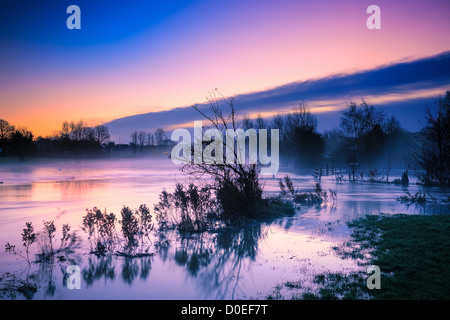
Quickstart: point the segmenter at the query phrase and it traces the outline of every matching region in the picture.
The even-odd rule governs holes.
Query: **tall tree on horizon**
[[[447,91],[446,96],[435,101],[434,107],[426,106],[425,111],[425,117],[426,123],[421,132],[421,150],[416,153],[416,160],[423,172],[419,174],[419,178],[425,185],[437,185],[445,187],[450,185],[450,91]]]

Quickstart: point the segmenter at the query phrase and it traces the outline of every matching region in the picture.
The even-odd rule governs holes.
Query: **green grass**
[[[369,263],[379,266],[382,272],[381,283],[381,289],[371,291],[373,298],[380,299],[450,299],[450,215],[421,216],[401,215],[393,216],[370,216],[353,222],[348,225],[355,230],[353,240],[360,243],[365,247],[372,248],[373,257]]]
[[[356,259],[360,262],[364,261],[364,265],[376,265],[380,267],[381,273],[381,289],[370,290],[366,288],[366,280],[369,275],[362,273],[343,274],[339,273],[322,274],[315,277],[315,283],[319,285],[319,290],[315,292],[307,292],[302,295],[301,299],[371,299],[394,300],[433,300],[450,299],[450,215],[417,216],[399,214],[390,216],[368,216],[354,221],[348,224],[353,230],[352,239],[335,250],[345,259]],[[368,261],[362,258],[365,252],[370,252],[371,256]]]

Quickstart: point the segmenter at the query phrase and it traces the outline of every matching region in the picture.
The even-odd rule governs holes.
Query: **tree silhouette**
[[[161,128],[157,128],[155,131],[154,135],[156,143],[156,145],[161,146],[163,146],[164,145],[167,138],[165,131]]]
[[[94,137],[95,141],[101,144],[105,143],[110,137],[109,131],[108,127],[101,125],[99,125],[93,128],[94,132]]]
[[[297,164],[308,167],[312,166],[319,162],[325,149],[325,142],[321,135],[316,131],[317,127],[317,118],[309,112],[308,108],[302,103],[292,112],[287,115],[284,119],[280,116],[275,117],[271,124],[276,128],[280,128],[282,140],[282,147],[281,151],[289,156],[294,158],[294,162]]]
[[[31,131],[29,131],[25,128],[21,128],[14,131],[11,136],[11,148],[14,155],[18,156],[20,161],[24,160],[26,156],[28,156],[36,151],[35,146],[33,142],[33,135]]]
[[[0,153],[5,153],[6,149],[7,143],[15,129],[14,130],[14,126],[11,126],[8,121],[1,119],[0,120],[0,149],[1,149]]]
[[[417,162],[423,171],[419,176],[420,180],[427,185],[431,185],[450,186],[450,91],[447,91],[445,98],[440,98],[434,103],[434,107],[427,106],[425,110],[426,114],[426,124],[421,131],[421,148],[420,152],[416,153],[416,158]]]

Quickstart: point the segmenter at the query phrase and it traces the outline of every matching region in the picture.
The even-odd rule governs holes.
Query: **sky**
[[[336,95],[312,94],[305,89],[309,83],[316,84],[316,90],[328,91],[346,75],[347,80],[370,74],[379,82],[391,77],[377,78],[377,72],[387,67],[437,56],[450,50],[448,36],[450,29],[450,1],[446,0],[341,0],[292,1],[246,0],[149,1],[61,0],[28,1],[15,0],[0,3],[0,117],[17,126],[26,126],[37,135],[47,136],[58,130],[64,120],[82,120],[94,125],[137,114],[160,113],[168,128],[186,120],[166,111],[204,102],[208,92],[217,88],[226,96],[242,97],[242,103],[256,94],[260,97],[286,87],[302,84],[302,88],[289,100],[272,99],[270,107],[253,104],[250,115],[258,113],[268,116],[276,112],[284,112],[301,100],[311,106],[312,111],[322,115],[318,123],[325,128],[336,118],[332,115],[350,100],[368,96],[374,104],[379,103],[389,110],[407,101],[424,102],[450,89],[448,69],[434,68],[443,81],[430,81],[436,75],[425,70],[416,78],[414,68],[409,69],[416,82],[404,86],[405,77],[392,84],[398,89],[392,92],[387,85],[374,91],[369,82],[363,82],[360,88],[354,83],[350,91]],[[381,30],[368,30],[366,8],[373,3],[381,7]],[[81,30],[70,30],[66,27],[67,7],[74,4],[81,8]],[[398,112],[399,122],[414,123],[414,112]],[[437,59],[442,63],[448,63],[448,59]]]

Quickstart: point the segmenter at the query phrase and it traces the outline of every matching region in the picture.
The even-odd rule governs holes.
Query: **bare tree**
[[[110,137],[109,131],[108,127],[107,127],[103,125],[98,125],[92,129],[94,129],[94,139],[100,144],[102,144],[106,142]]]
[[[258,115],[255,122],[257,123],[255,123],[256,125],[256,129],[265,129],[267,128],[267,124],[265,120],[262,118],[261,114],[258,114]]]
[[[277,114],[272,120],[271,124],[271,128],[276,129],[280,130],[279,131],[280,140],[286,139],[284,138],[286,137],[285,134],[286,130],[285,125],[285,119],[279,114]]]
[[[243,121],[242,126],[243,124],[243,129],[245,130],[249,129],[254,128],[254,124],[252,120],[246,115],[244,115]]]
[[[131,140],[131,144],[134,144],[132,145],[137,146],[138,144],[138,131],[133,131],[135,132],[132,132],[130,136]]]
[[[64,121],[63,123],[59,134],[61,138],[69,138],[70,133],[71,131],[71,127],[69,122],[68,121]]]
[[[154,144],[154,134],[150,132],[148,132],[146,138],[146,145],[149,146],[153,146]]]
[[[186,164],[182,167],[182,171],[196,178],[200,181],[208,181],[206,187],[216,191],[216,198],[222,209],[224,216],[230,218],[237,218],[247,215],[253,215],[258,214],[258,206],[261,202],[262,196],[262,190],[259,180],[260,165],[250,162],[247,155],[245,155],[245,161],[238,161],[242,156],[234,145],[231,148],[222,138],[222,144],[216,152],[222,149],[222,155],[223,159],[217,163],[212,159],[208,159],[208,155],[203,154],[203,161],[198,162],[194,161]],[[210,106],[209,110],[203,110],[196,106],[192,107],[208,120],[211,127],[221,133],[223,138],[229,128],[232,130],[242,129],[242,124],[238,123],[237,118],[237,114],[234,103],[234,98],[225,98],[219,93],[213,92],[207,98]],[[232,156],[236,161],[227,161],[227,154]],[[221,103],[224,103],[227,111],[222,110]],[[215,154],[210,157],[218,156]]]
[[[84,141],[95,142],[97,141],[95,137],[95,132],[94,128],[90,127],[83,126],[81,130],[81,140]]]
[[[416,160],[423,171],[419,176],[420,180],[427,185],[431,185],[450,186],[450,108],[450,91],[448,91],[445,98],[439,98],[435,103],[434,107],[427,106],[425,110],[426,113],[425,118],[427,122],[421,131],[422,141],[421,148],[421,152],[416,154]]]
[[[73,121],[69,123],[70,132],[69,136],[71,139],[72,140],[79,141],[83,140],[83,136],[86,136],[84,128],[86,127],[85,123],[81,120],[77,122],[75,122]]]
[[[145,131],[139,131],[138,134],[138,138],[137,136],[139,146],[142,148],[143,148],[146,143],[146,141],[147,135]]]
[[[311,114],[309,110],[304,103],[300,103],[292,112],[287,115],[285,123],[287,131],[293,132],[299,129],[303,131],[307,131],[312,132],[317,128],[317,118],[312,114]]]
[[[0,149],[4,150],[7,142],[11,137],[11,136],[15,129],[14,126],[11,126],[8,121],[1,119],[0,120]]]
[[[154,135],[156,143],[156,145],[161,146],[163,146],[164,145],[167,138],[165,131],[161,128],[157,128],[155,131]]]

